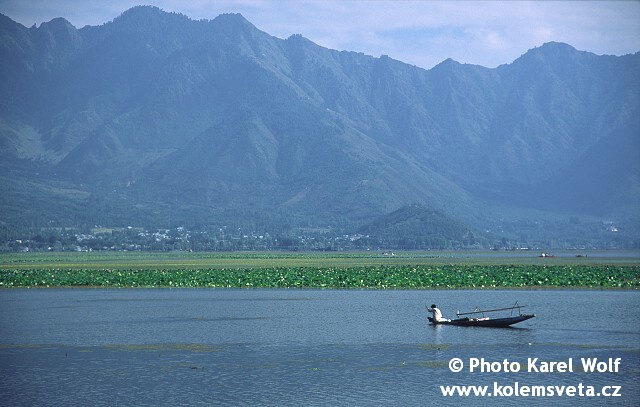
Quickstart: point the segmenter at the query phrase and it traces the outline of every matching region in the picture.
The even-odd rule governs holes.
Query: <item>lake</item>
[[[412,290],[196,289],[69,289],[0,289],[0,397],[4,405],[21,406],[48,405],[216,405],[289,406],[312,405],[385,406],[546,404],[640,405],[640,326],[636,312],[640,303],[640,292],[608,290]],[[449,318],[478,306],[486,309],[512,306],[517,301],[537,317],[507,329],[436,326],[427,324],[425,306],[435,302]],[[444,396],[440,386],[487,386],[492,396]],[[584,372],[583,359],[606,371]],[[461,372],[454,372],[449,366],[456,357],[464,364]],[[547,392],[545,397],[523,390],[526,386]],[[554,372],[541,371],[550,364],[556,368]],[[589,389],[602,395],[586,395]],[[572,385],[576,394],[566,395]],[[566,371],[570,361],[574,371]],[[618,392],[619,397],[603,397]]]

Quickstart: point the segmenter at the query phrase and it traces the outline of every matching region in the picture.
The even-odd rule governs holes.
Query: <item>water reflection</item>
[[[451,327],[447,327],[443,325],[437,325],[429,324],[428,326],[429,331],[433,334],[429,337],[433,338],[433,343],[439,345],[440,345],[444,344],[443,340],[443,336],[446,329],[449,328],[453,328]]]

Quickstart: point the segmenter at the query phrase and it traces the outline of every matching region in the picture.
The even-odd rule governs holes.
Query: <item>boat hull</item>
[[[514,317],[481,319],[469,318],[463,318],[446,321],[435,321],[432,317],[428,317],[430,322],[435,325],[447,325],[464,326],[487,327],[493,327],[497,328],[504,327],[508,327],[512,325],[535,317],[535,314],[522,314]]]

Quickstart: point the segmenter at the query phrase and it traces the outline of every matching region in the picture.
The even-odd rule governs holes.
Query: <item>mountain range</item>
[[[28,28],[0,14],[0,204],[0,222],[7,228],[23,225],[133,225],[224,224],[287,229],[322,225],[351,231],[368,230],[402,208],[424,209],[476,231],[496,231],[498,223],[577,218],[638,226],[640,202],[640,53],[621,56],[596,55],[555,41],[530,50],[514,61],[493,69],[446,60],[428,71],[387,57],[324,48],[297,34],[282,40],[259,30],[239,14],[223,14],[214,19],[197,21],[150,6],[137,6],[104,25],[76,28],[62,17]]]

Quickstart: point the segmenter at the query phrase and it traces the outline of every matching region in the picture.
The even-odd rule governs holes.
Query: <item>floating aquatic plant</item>
[[[237,268],[159,268],[137,269],[47,268],[0,269],[0,287],[56,287],[79,286],[115,287],[189,287],[278,288],[367,288],[384,289],[485,288],[526,287],[578,287],[633,288],[640,287],[640,265],[484,265],[373,265],[354,267],[281,267]]]

